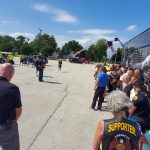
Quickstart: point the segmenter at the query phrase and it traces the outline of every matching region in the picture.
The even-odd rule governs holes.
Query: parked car
[[[48,56],[48,60],[55,60],[57,59],[53,56]]]
[[[69,58],[69,62],[74,63],[80,63],[81,64],[82,63],[80,59],[77,57],[72,57],[74,58]]]

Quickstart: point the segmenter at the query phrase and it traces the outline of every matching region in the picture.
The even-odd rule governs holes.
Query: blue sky
[[[128,40],[148,28],[149,28],[150,18],[150,10],[149,12],[150,0],[0,0],[0,35],[10,35],[14,37],[18,36],[20,34],[30,38],[31,40],[35,38],[33,37],[38,34],[40,27],[43,31],[43,33],[47,33],[55,36],[59,46],[61,46],[66,42],[70,40],[77,40],[85,47],[93,43],[97,40],[101,38],[105,38],[108,40],[112,40],[116,37],[119,37],[124,43]],[[119,43],[115,43],[116,45]]]

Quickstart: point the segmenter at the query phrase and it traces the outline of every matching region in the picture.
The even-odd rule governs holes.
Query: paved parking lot
[[[19,62],[17,58],[15,59],[16,65],[15,64],[16,73],[12,81],[12,82],[19,86],[21,93],[22,100],[23,106],[23,112],[22,116],[19,121],[20,139],[21,146],[21,150],[92,150],[92,141],[95,130],[99,120],[102,118],[110,118],[111,114],[104,110],[100,112],[101,111],[94,111],[89,108],[91,104],[93,95],[93,90],[94,80],[93,76],[94,70],[94,65],[80,64],[72,64],[67,62],[63,62],[62,71],[58,71],[57,65],[57,61],[49,61],[49,63],[46,67],[44,73],[44,82],[38,82],[35,71],[35,68],[24,66],[19,66]]]

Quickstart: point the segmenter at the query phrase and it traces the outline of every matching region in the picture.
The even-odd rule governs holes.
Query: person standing
[[[7,60],[10,62],[8,63],[14,64],[14,55],[10,53],[9,55],[8,53]]]
[[[38,77],[38,66],[39,62],[39,58],[38,56],[35,60],[35,62],[36,74]]]
[[[22,106],[19,88],[15,85],[11,83],[10,82],[14,74],[14,68],[10,63],[7,63],[0,65],[0,146],[2,149],[3,150],[20,150],[19,135],[18,130],[18,126],[17,122],[21,115],[22,111]]]
[[[61,70],[62,66],[62,61],[63,60],[59,59],[58,64],[58,70],[62,71]]]
[[[98,76],[98,78],[95,84],[94,89],[95,91],[92,104],[91,107],[93,109],[95,109],[96,103],[97,99],[98,101],[98,108],[96,109],[101,110],[102,104],[104,101],[104,94],[106,87],[106,86],[108,82],[108,76],[105,70],[105,67],[101,65],[98,70],[99,71]]]
[[[23,65],[24,57],[21,53],[20,58],[20,65],[24,66]]]
[[[45,66],[45,62],[41,56],[39,59],[38,65],[39,77],[39,82],[43,82],[43,73]]]

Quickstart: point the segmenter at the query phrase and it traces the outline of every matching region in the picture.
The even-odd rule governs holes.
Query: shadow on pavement
[[[57,84],[61,84],[63,83],[56,82],[44,81],[43,80],[44,83]]]
[[[17,64],[12,65],[15,67],[21,67],[21,65]]]
[[[45,66],[52,67],[52,65],[45,64],[47,65]]]
[[[64,73],[70,73],[68,72],[61,72]]]
[[[51,76],[42,76],[48,78],[54,78]]]

